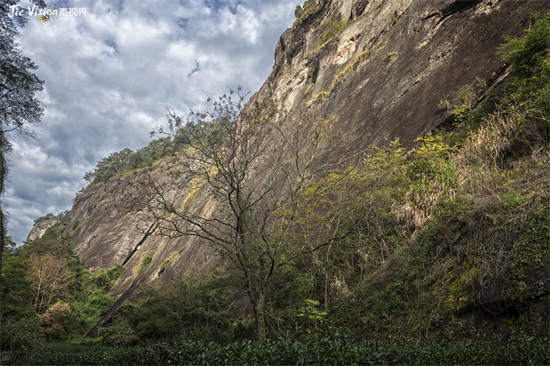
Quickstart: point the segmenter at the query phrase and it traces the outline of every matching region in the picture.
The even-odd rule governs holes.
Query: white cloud
[[[203,104],[207,94],[215,97],[240,84],[253,91],[258,89],[271,71],[276,41],[284,30],[291,25],[296,2],[287,0],[262,1],[248,0],[226,0],[94,1],[60,0],[59,7],[86,7],[86,15],[79,17],[53,17],[46,23],[31,18],[20,40],[22,49],[39,67],[37,73],[45,82],[45,89],[39,96],[45,113],[41,123],[35,128],[39,140],[18,136],[10,136],[15,145],[10,157],[11,165],[9,186],[4,199],[9,213],[8,230],[17,243],[22,241],[36,218],[50,212],[55,213],[69,209],[75,195],[85,182],[80,178],[107,154],[127,147],[136,149],[148,144],[150,131],[164,122],[168,106],[182,112]]]

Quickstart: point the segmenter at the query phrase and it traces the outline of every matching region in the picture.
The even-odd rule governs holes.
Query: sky
[[[36,138],[14,134],[8,137],[14,147],[8,158],[10,162],[8,187],[3,200],[7,215],[8,233],[16,243],[21,244],[32,227],[34,220],[48,213],[56,214],[70,209],[75,195],[87,184],[82,178],[85,172],[93,170],[97,162],[111,153],[128,148],[135,150],[149,144],[151,131],[165,123],[168,107],[183,114],[204,104],[208,96],[218,96],[240,85],[246,90],[257,91],[270,73],[273,65],[275,45],[283,31],[292,25],[297,0],[116,0],[112,1],[46,0],[47,9],[58,11],[46,20],[34,13],[21,33],[20,49],[40,67],[35,73],[44,81],[44,90],[37,95],[45,112],[40,123],[33,127]],[[28,3],[22,1],[19,10],[29,13]]]

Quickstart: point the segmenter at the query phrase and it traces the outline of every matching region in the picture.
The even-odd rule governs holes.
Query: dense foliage
[[[98,339],[81,344],[47,343],[40,353],[30,354],[48,340],[78,340],[114,301],[107,293],[123,270],[122,266],[89,272],[80,265],[64,229],[67,224],[63,217],[41,238],[17,248],[12,245],[5,249],[5,280],[1,289],[3,318],[7,320],[1,348],[15,362],[25,355],[29,364],[481,364],[549,364],[549,328],[550,251],[547,243],[550,231],[550,84],[548,78],[550,67],[550,15],[540,15],[523,35],[509,40],[499,50],[512,71],[504,83],[488,87],[480,79],[440,105],[450,113],[449,123],[418,139],[416,148],[406,152],[397,139],[369,152],[357,164],[333,168],[309,181],[295,196],[292,211],[281,205],[276,211],[285,226],[285,255],[301,253],[288,260],[283,256],[266,285],[265,314],[268,340],[262,344],[252,342],[254,329],[251,306],[242,295],[243,281],[230,270],[185,277],[164,288],[142,288],[134,299],[126,303]],[[98,183],[130,169],[143,168],[173,152],[174,144],[192,145],[188,135],[226,141],[217,131],[220,126],[194,125],[195,134],[181,134],[175,139],[158,140],[137,155],[126,150],[104,159],[88,178]],[[152,259],[143,258],[142,267],[149,265]]]
[[[230,279],[213,275],[212,277],[202,280],[193,276],[189,276],[170,285],[167,289],[160,290],[153,288],[147,288],[143,290],[137,300],[126,304],[120,311],[115,320],[114,326],[122,327],[129,326],[140,339],[159,339],[175,337],[185,337],[191,339],[196,339],[222,341],[231,341],[233,337],[229,313],[230,306],[229,298]],[[104,343],[112,344],[111,339],[106,339]],[[118,331],[111,335],[111,338],[118,335]]]
[[[512,73],[506,82],[489,88],[480,80],[465,88],[446,104],[452,119],[448,124],[419,139],[416,149],[407,152],[397,140],[368,153],[362,161],[352,166],[337,167],[311,183],[294,198],[300,205],[289,211],[293,223],[286,230],[286,248],[312,249],[309,253],[287,262],[276,271],[269,285],[267,302],[269,337],[290,336],[307,337],[331,327],[346,328],[358,340],[368,337],[427,340],[436,339],[471,339],[488,332],[510,334],[521,331],[533,336],[547,336],[548,328],[549,253],[546,239],[550,225],[550,199],[548,189],[550,91],[548,80],[548,16],[540,16],[523,36],[509,40],[501,49],[502,57],[511,65]],[[215,313],[217,324],[230,324],[217,341],[238,339],[243,328],[250,330],[250,319],[243,319],[233,302],[219,293],[216,299],[231,311]],[[140,303],[134,314],[151,311],[163,303],[165,314],[177,314],[177,305],[163,300]],[[159,321],[155,332],[167,335],[172,329]],[[172,324],[179,324],[193,312],[189,311]],[[127,318],[128,324],[138,330],[138,323]],[[225,283],[219,290],[230,287]]]
[[[119,175],[128,171],[151,166],[156,161],[166,156],[172,155],[177,144],[172,142],[170,138],[159,138],[150,142],[146,147],[139,149],[135,152],[127,148],[119,152],[115,152],[98,162],[94,170],[89,172],[85,173],[84,178],[87,182],[94,183],[105,182],[115,175]]]
[[[27,20],[26,16],[20,16],[13,18],[9,15],[13,6],[19,6],[19,0],[8,0],[0,3],[0,195],[4,193],[8,167],[5,154],[11,147],[7,134],[12,131],[23,133],[32,134],[29,126],[39,122],[43,112],[35,95],[42,90],[43,82],[33,72],[38,68],[31,59],[23,55],[17,42],[19,34],[18,26],[24,26]],[[6,243],[7,234],[5,230],[3,208],[0,200],[0,282],[3,268],[3,254]],[[42,0],[34,0],[31,2],[40,7],[44,7],[46,3]]]
[[[72,340],[81,338],[114,301],[108,292],[123,271],[122,266],[99,270],[85,269],[81,264],[68,237],[63,232],[67,224],[66,215],[62,214],[55,217],[60,221],[39,238],[17,248],[13,243],[4,250],[4,264],[3,279],[0,289],[2,326],[0,352],[12,361],[18,359],[23,355],[28,355],[38,348],[44,340]],[[47,219],[54,215],[46,215]]]
[[[51,344],[28,361],[34,365],[166,365],[174,364],[183,365],[380,365],[406,364],[411,365],[447,365],[451,364],[470,365],[526,365],[549,364],[548,339],[537,340],[521,337],[505,340],[498,338],[489,338],[466,344],[443,342],[436,342],[426,345],[388,341],[371,341],[359,343],[351,342],[344,337],[336,335],[328,337],[313,337],[303,342],[292,340],[279,339],[260,344],[250,341],[242,341],[224,345],[212,342],[190,341],[162,342],[128,348],[84,345],[58,344]]]

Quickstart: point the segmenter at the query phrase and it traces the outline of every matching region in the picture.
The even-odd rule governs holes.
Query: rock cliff
[[[26,241],[31,241],[42,237],[47,230],[51,227],[55,225],[58,221],[57,219],[49,219],[47,220],[41,221],[34,224],[31,230],[27,236]]]
[[[323,158],[329,161],[363,151],[398,137],[406,147],[414,146],[415,139],[450,119],[450,112],[445,106],[452,105],[463,88],[481,81],[489,88],[506,77],[507,67],[497,55],[497,47],[508,37],[518,34],[528,23],[534,12],[547,9],[546,1],[480,0],[444,0],[424,1],[402,0],[318,0],[309,2],[291,28],[284,32],[276,46],[273,71],[258,93],[253,96],[247,107],[252,109],[269,101],[276,107],[275,117],[285,115],[280,121],[281,128],[292,131],[302,127],[290,123],[305,113],[332,121],[331,140],[339,142],[339,148]],[[165,181],[180,204],[188,204],[204,215],[215,215],[219,208],[199,188],[175,185],[164,172],[170,169],[170,161],[164,160],[146,172],[140,171],[113,178],[106,183],[91,185],[78,196],[71,211],[68,229],[83,264],[89,267],[108,267],[122,263],[127,269],[113,293],[121,294],[137,281],[162,281],[178,277],[187,271],[210,269],[218,263],[217,254],[194,237],[170,238],[158,235],[154,222],[144,213],[129,208],[124,199],[131,182],[146,176]]]

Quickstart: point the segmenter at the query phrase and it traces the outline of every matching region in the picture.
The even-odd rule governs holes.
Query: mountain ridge
[[[510,68],[496,53],[506,38],[517,35],[528,25],[534,12],[547,9],[544,2],[502,1],[462,1],[440,0],[422,4],[411,0],[393,1],[310,1],[291,28],[284,32],[276,47],[273,71],[258,93],[252,97],[243,112],[245,116],[268,105],[272,123],[289,135],[306,136],[311,126],[295,122],[311,115],[330,123],[329,140],[336,144],[321,159],[322,164],[330,164],[382,148],[398,138],[402,147],[409,149],[420,144],[418,139],[436,128],[457,123],[461,106],[471,112],[510,75]],[[152,197],[139,191],[134,183],[150,179],[167,188],[166,193],[178,205],[205,217],[213,217],[221,211],[220,204],[210,199],[209,192],[199,184],[192,185],[180,176],[178,182],[170,174],[177,162],[167,157],[146,168],[129,172],[89,186],[76,198],[65,233],[70,236],[83,263],[87,267],[104,268],[123,263],[126,269],[111,294],[130,297],[133,283],[144,281],[151,284],[162,284],[191,273],[207,273],[225,265],[218,253],[195,236],[171,237],[159,235],[155,221],[145,211]],[[477,267],[468,268],[469,258],[455,266],[464,266],[463,279],[452,266],[447,297],[440,302],[458,313],[467,312],[471,304],[466,296],[456,298],[476,275]],[[493,311],[500,306],[502,289],[500,282],[486,291],[480,301]],[[403,216],[409,218],[415,230],[424,227],[431,214],[430,209],[424,218],[410,217],[405,206]],[[143,208],[136,208],[126,199],[131,194],[141,194]],[[264,184],[262,172],[269,160],[258,163],[256,182]],[[534,290],[529,295],[543,302],[548,293]],[[332,286],[338,281],[343,286],[336,273]],[[435,191],[433,200],[437,200],[440,193]],[[505,303],[503,313],[511,311]],[[457,223],[457,233],[464,228]],[[420,165],[418,175],[425,174]],[[492,218],[480,214],[484,221]],[[383,283],[384,270],[378,280]]]

